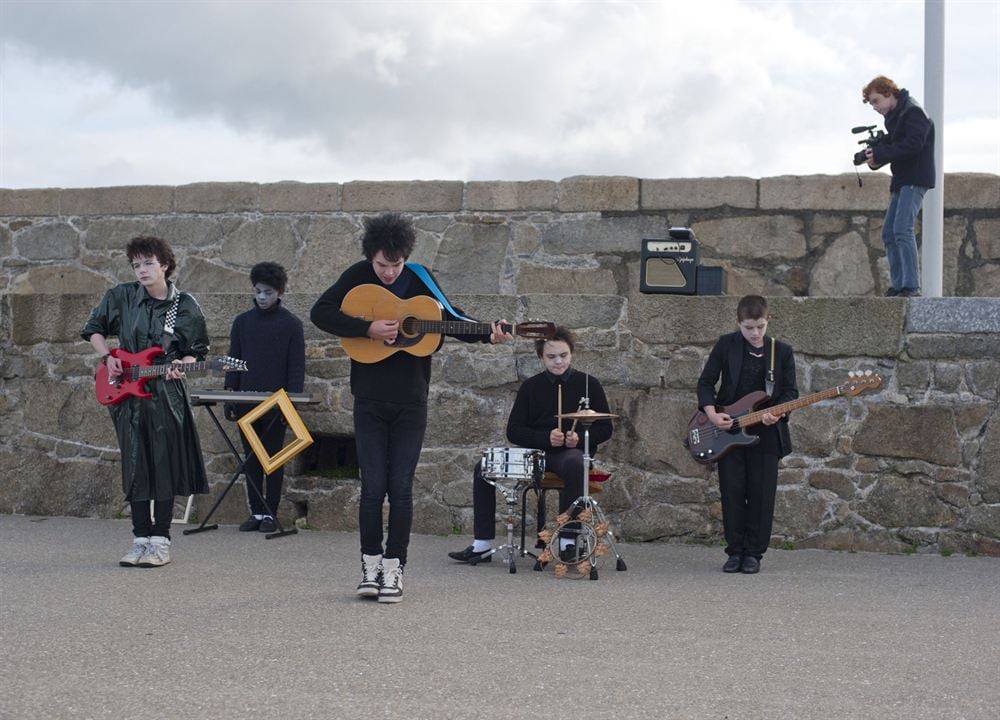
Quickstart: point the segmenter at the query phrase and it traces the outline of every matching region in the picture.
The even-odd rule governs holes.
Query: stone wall
[[[875,368],[885,379],[880,391],[805,408],[791,416],[796,452],[782,463],[774,542],[815,547],[1000,553],[1000,421],[996,416],[1000,367],[1000,300],[989,298],[890,300],[872,297],[885,287],[878,231],[886,189],[874,175],[861,191],[851,177],[640,181],[634,178],[571,178],[558,183],[459,183],[235,184],[79,190],[0,190],[0,247],[6,288],[0,297],[0,378],[0,512],[113,516],[122,511],[117,448],[106,413],[92,399],[93,352],[76,334],[103,289],[130,276],[120,249],[132,235],[150,231],[170,239],[178,253],[180,286],[197,294],[208,318],[214,352],[224,352],[231,318],[249,305],[247,269],[259,259],[277,259],[291,270],[290,308],[305,319],[316,296],[357,256],[361,218],[384,208],[410,212],[421,232],[415,259],[432,266],[455,303],[476,317],[549,318],[580,330],[575,365],[603,379],[620,421],[600,460],[617,470],[602,501],[627,539],[714,542],[721,533],[715,473],[691,461],[679,443],[694,405],[693,386],[713,340],[733,327],[734,298],[638,294],[638,239],[661,236],[669,225],[691,225],[703,242],[703,262],[730,266],[730,296],[752,291],[772,295],[772,331],[795,346],[802,393],[837,385],[851,368]],[[482,448],[504,444],[503,427],[518,382],[539,369],[528,342],[492,347],[449,342],[435,357],[428,436],[415,483],[417,532],[471,532],[470,470]],[[946,247],[956,251],[946,263],[948,292],[1000,296],[1000,177],[959,175],[946,182]],[[302,414],[312,433],[351,437],[348,361],[336,341],[307,324],[307,390],[323,401]],[[281,515],[320,528],[355,529],[358,481],[308,476],[293,464]],[[203,409],[197,411],[207,462],[217,494],[234,465]],[[246,516],[242,490],[234,491],[216,517],[230,523]],[[199,378],[196,387],[220,387],[221,378]],[[199,500],[198,513],[207,513],[211,496]]]

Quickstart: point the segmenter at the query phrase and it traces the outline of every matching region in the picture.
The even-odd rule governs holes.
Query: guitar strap
[[[411,270],[421,280],[434,296],[443,306],[447,312],[461,320],[469,322],[478,322],[460,314],[453,308],[427,270],[421,264],[407,262],[404,266]]]
[[[774,368],[775,364],[775,340],[772,335],[771,341],[770,364],[769,369],[765,376],[765,391],[768,397],[773,397],[775,382]]]
[[[181,293],[174,288],[174,302],[168,310],[165,319],[164,331],[161,340],[160,346],[166,352],[168,348],[168,343],[171,342],[174,336],[174,331]]]

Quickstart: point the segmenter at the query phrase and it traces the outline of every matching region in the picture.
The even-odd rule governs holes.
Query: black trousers
[[[748,555],[761,559],[769,544],[773,521],[779,457],[753,448],[738,448],[731,451],[719,463],[719,479],[725,537],[727,544],[726,553],[730,555]]]
[[[257,489],[256,493],[248,486],[246,490],[251,513],[255,515],[265,515],[277,513],[283,485],[284,465],[265,477],[262,466],[256,456],[250,450],[250,445],[245,436],[240,434],[245,453],[250,452],[250,458],[244,467],[248,481]],[[279,452],[284,445],[287,428],[278,410],[272,410],[256,421],[253,426],[268,454],[272,456]],[[260,498],[264,495],[269,512]]]
[[[565,485],[559,492],[559,512],[565,511],[583,493],[583,451],[577,448],[561,448],[545,452],[545,469],[558,475]],[[496,489],[482,478],[481,464],[477,464],[474,473],[473,488],[474,538],[481,540],[491,540],[495,538],[496,530]]]
[[[170,538],[170,525],[171,527],[174,500],[172,498],[165,500],[158,500],[153,503],[153,513],[151,514],[149,500],[131,502],[131,515],[134,537],[141,537],[160,536]]]
[[[361,495],[359,509],[359,525],[362,553],[370,555],[384,554],[385,558],[397,558],[405,565],[413,517],[412,485],[414,472],[419,459],[427,423],[427,404],[410,405],[355,399],[353,413],[357,448],[361,477]],[[388,533],[383,554],[383,503],[387,496],[389,503]]]

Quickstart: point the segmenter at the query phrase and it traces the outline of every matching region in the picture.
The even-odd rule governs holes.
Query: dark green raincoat
[[[128,501],[168,500],[173,497],[207,492],[206,472],[185,382],[158,378],[148,381],[145,388],[154,395],[149,400],[130,397],[118,405],[109,406],[121,451],[123,491]],[[209,345],[205,320],[197,301],[188,294],[179,292],[172,283],[168,283],[168,297],[164,300],[153,299],[137,281],[120,285],[107,291],[101,302],[92,312],[81,333],[86,341],[97,332],[106,337],[117,337],[120,348],[133,353],[161,344],[166,314],[178,293],[180,298],[172,341],[165,354],[154,362],[168,362],[190,355],[204,361]]]

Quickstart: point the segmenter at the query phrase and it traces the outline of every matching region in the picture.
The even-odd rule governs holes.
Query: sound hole
[[[418,319],[411,316],[409,316],[402,319],[400,323],[400,333],[407,337],[413,337],[418,334],[417,325]]]

